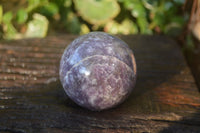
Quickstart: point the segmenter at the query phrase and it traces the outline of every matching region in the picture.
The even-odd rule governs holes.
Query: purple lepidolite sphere
[[[125,100],[131,92],[135,84],[136,78],[136,64],[134,56],[132,51],[127,44],[118,38],[103,32],[91,32],[91,33],[81,36],[74,40],[65,50],[62,57],[60,64],[60,79],[64,89],[68,96],[75,102],[79,105],[83,107],[87,108],[91,110],[101,110],[111,108],[119,104]]]

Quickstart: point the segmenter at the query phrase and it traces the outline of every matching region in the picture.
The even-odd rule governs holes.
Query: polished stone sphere
[[[132,91],[134,87],[136,79],[136,64],[134,56],[132,51],[125,42],[118,38],[103,32],[90,32],[89,34],[83,35],[75,39],[65,50],[62,56],[60,63],[60,69],[59,73],[61,82],[66,93],[73,101],[79,105],[88,109],[93,110],[99,111],[105,109],[111,108],[123,102],[129,95]]]

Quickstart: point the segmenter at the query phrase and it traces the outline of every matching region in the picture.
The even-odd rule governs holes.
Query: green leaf
[[[33,20],[28,23],[28,27],[26,33],[25,32],[25,37],[45,37],[47,33],[48,27],[49,22],[48,21],[45,16],[43,16],[39,14],[35,13],[33,16]]]
[[[7,39],[14,39],[16,36],[17,32],[13,25],[10,23],[8,23],[3,26],[4,32],[4,38]]]
[[[20,24],[25,23],[28,17],[28,13],[25,11],[27,10],[21,9],[19,10],[18,11],[16,17],[17,22]]]
[[[3,23],[10,23],[13,17],[13,13],[10,11],[8,12],[6,12],[3,16]]]
[[[134,7],[131,12],[132,16],[137,17],[135,18],[140,17],[146,17],[146,13],[145,9],[142,5],[141,3],[139,4],[135,4]]]
[[[135,23],[132,23],[134,22],[129,19],[127,17],[126,19],[121,22],[123,23],[118,23],[115,21],[111,21],[107,23],[104,30],[107,32],[111,33],[112,34],[134,34],[138,33],[138,29]]]
[[[129,10],[133,10],[135,4],[140,4],[140,1],[138,0],[124,0],[124,4],[125,8]]]
[[[3,29],[4,35],[2,36],[6,39],[14,39],[16,37],[17,31],[11,22],[11,21],[13,17],[13,13],[10,11],[8,12],[6,12],[3,16],[2,23],[3,21]]]
[[[90,30],[86,24],[81,24],[81,29],[80,34],[83,34],[81,35],[86,34],[90,32]]]
[[[150,10],[154,10],[154,9],[157,5],[158,1],[150,0],[142,0],[143,4],[145,8]]]
[[[28,0],[28,5],[31,6],[39,5],[40,1],[41,0]]]
[[[145,34],[152,34],[152,32],[149,28],[149,26],[148,28],[149,24],[145,17],[138,17],[137,19],[137,23],[140,29],[140,33]]]
[[[3,16],[3,8],[0,4],[0,24],[1,24]]]
[[[165,15],[161,12],[156,12],[154,19],[153,17],[153,21],[157,26],[161,27],[165,24],[166,20],[166,19]]]
[[[124,2],[124,0],[116,0],[119,2]]]
[[[119,23],[118,23],[115,21],[110,21],[105,25],[104,29],[105,31],[111,33],[111,34],[115,34],[119,33]]]
[[[46,5],[41,7],[43,8],[40,9],[40,13],[44,14],[45,16],[49,16],[50,17],[56,14],[56,12],[57,14],[59,10],[57,5],[51,2]]]
[[[142,1],[138,0],[128,0],[124,1],[124,4],[125,8],[131,11],[132,16],[137,18],[138,17],[146,17],[146,11]]]
[[[111,19],[117,16],[120,11],[120,8],[116,0],[74,0],[74,2],[76,9],[83,19],[92,24],[97,25],[104,24]]]
[[[79,34],[81,30],[81,24],[78,19],[76,15],[72,12],[71,11],[68,15],[66,25],[67,31],[68,31],[74,34]]]
[[[72,3],[72,1],[70,0],[64,0],[64,6],[68,8],[71,7]]]
[[[40,0],[28,0],[28,4],[27,11],[28,12],[32,11],[33,9],[39,6],[40,2]]]
[[[138,33],[138,29],[135,23],[129,19],[125,19],[120,26],[120,32],[123,34],[134,34]]]
[[[37,7],[48,5],[48,0],[28,0],[28,6],[26,10],[28,12],[30,12],[36,8],[39,8]]]

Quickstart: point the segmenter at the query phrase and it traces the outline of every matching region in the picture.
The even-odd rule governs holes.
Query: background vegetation
[[[65,33],[82,34],[92,31],[97,30],[108,32],[114,34],[156,34],[154,33],[162,34],[166,34],[174,36],[179,36],[183,29],[189,19],[189,16],[187,12],[183,12],[183,7],[186,0],[10,0],[0,0],[0,39],[15,39],[33,37],[44,37],[49,34]]]
[[[5,39],[7,40],[34,37],[44,37],[48,35],[56,35],[61,33],[80,34],[84,34],[88,32],[98,30],[108,32],[114,34],[163,34],[173,36],[177,40],[181,47],[194,76],[198,80],[197,83],[200,83],[200,60],[199,61],[200,53],[200,0],[0,0],[0,40]]]

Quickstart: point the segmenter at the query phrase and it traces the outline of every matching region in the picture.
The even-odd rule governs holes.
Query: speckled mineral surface
[[[91,110],[101,110],[111,108],[121,103],[126,99],[133,89],[135,84],[136,76],[136,64],[134,56],[131,49],[129,48],[127,44],[118,38],[103,32],[93,32],[79,37],[72,42],[65,50],[62,57],[60,64],[60,79],[64,89],[68,96],[75,102],[79,105],[83,107],[87,108]]]

